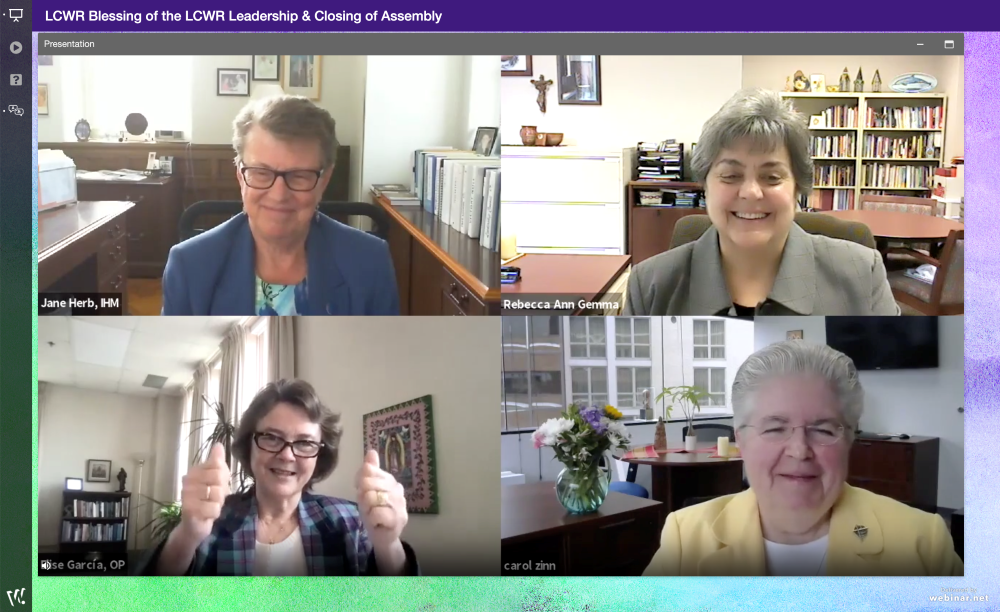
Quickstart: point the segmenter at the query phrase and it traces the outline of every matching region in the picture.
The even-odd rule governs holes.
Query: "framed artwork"
[[[479,127],[477,131],[473,145],[474,152],[480,155],[488,156],[492,153],[498,134],[498,128],[494,127]]]
[[[49,115],[48,92],[48,84],[39,83],[37,87],[37,101],[38,115],[40,116]]]
[[[791,330],[786,333],[786,340],[800,340],[804,339],[804,335],[803,330]]]
[[[264,55],[256,56],[252,56],[252,80],[257,81],[279,81],[280,73],[280,60],[281,56],[275,55]]]
[[[380,456],[380,467],[391,474],[404,487],[408,513],[439,514],[438,486],[436,479],[436,458],[434,452],[433,421],[431,396],[427,395],[371,413],[363,415],[364,451],[375,449]]]
[[[810,81],[811,91],[819,93],[822,93],[826,91],[825,76],[824,74],[812,74],[810,77]]]
[[[217,70],[217,96],[239,96],[248,97],[250,94],[249,90],[250,70],[246,69],[227,69],[221,68]]]
[[[533,77],[532,60],[532,56],[501,56],[501,77]]]
[[[87,460],[86,479],[89,482],[110,482],[111,478],[111,460]]]
[[[601,105],[600,66],[600,56],[577,56],[557,56],[558,80],[558,103],[563,104]]]
[[[320,100],[321,74],[322,56],[308,55],[287,55],[282,57],[282,82],[284,91],[289,94],[304,96],[312,100]]]
[[[48,56],[38,55],[38,66],[53,66],[54,64],[53,60],[53,56]]]

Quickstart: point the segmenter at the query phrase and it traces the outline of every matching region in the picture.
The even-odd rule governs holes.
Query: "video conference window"
[[[728,317],[504,317],[502,322],[504,387],[501,416],[501,541],[502,575],[604,576],[964,576],[964,396],[963,317],[770,317],[749,321]]]
[[[349,575],[498,575],[498,499],[494,484],[497,450],[470,433],[481,423],[499,364],[494,347],[496,324],[486,319],[383,319],[244,317],[43,317],[39,321],[38,531],[41,575],[82,575],[73,564],[87,562],[96,575],[338,576]]]
[[[956,314],[963,312],[964,215],[963,170],[964,59],[961,55],[863,56],[839,55],[583,56],[531,56],[520,63],[529,69],[502,78],[502,159],[507,172],[503,193],[502,264],[510,269],[510,282],[503,285],[504,314],[782,316]]]
[[[192,315],[488,315],[499,309],[499,77],[493,56],[134,56],[41,56],[39,64],[39,310],[41,314],[164,316]]]

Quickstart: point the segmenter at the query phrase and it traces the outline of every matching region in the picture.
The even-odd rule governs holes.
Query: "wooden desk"
[[[712,458],[710,452],[698,452],[694,453],[664,453],[655,458],[641,458],[619,459],[632,464],[649,465],[652,469],[652,499],[664,502],[666,515],[682,508],[684,501],[690,498],[716,496],[738,493],[742,490],[743,480],[743,461],[739,458]],[[708,447],[699,444],[699,449]]]
[[[78,199],[85,201],[130,201],[136,205],[126,213],[128,252],[128,274],[134,278],[162,278],[170,248],[179,242],[178,229],[182,208],[180,179],[172,176],[148,177],[141,181],[111,180],[77,180]]]
[[[890,242],[914,243],[933,243],[932,256],[935,255],[937,247],[947,239],[950,231],[964,229],[964,223],[941,217],[885,210],[843,210],[839,211],[818,211],[845,220],[859,222],[869,227],[876,240],[878,250],[885,255]]]
[[[883,440],[856,438],[851,449],[847,483],[896,500],[932,513],[937,512],[939,459],[940,439],[935,437],[913,436],[906,440],[893,439]]]
[[[122,312],[127,314],[127,261],[128,247],[126,223],[126,213],[135,205],[131,202],[113,201],[82,202],[38,213],[38,293],[120,293],[122,297]]]
[[[629,265],[631,258],[627,255],[525,254],[509,264],[520,268],[522,280],[514,284],[502,285],[502,297],[506,300],[524,299],[534,301],[591,301],[600,300]],[[577,315],[585,313],[579,308],[563,313]],[[509,310],[511,314],[531,314],[526,311]],[[622,296],[613,296],[619,300]]]
[[[611,491],[598,512],[584,515],[569,514],[556,499],[555,482],[537,482],[528,484],[501,487],[501,575],[606,576],[639,576],[648,565],[659,546],[661,523],[665,520],[661,503]]]
[[[500,254],[482,247],[478,239],[465,235],[418,206],[394,206],[383,196],[373,196],[375,203],[383,208],[390,216],[389,245],[397,277],[402,315],[428,316],[443,315],[498,315],[500,308]]]
[[[706,214],[706,209],[699,207],[641,206],[638,193],[642,191],[658,191],[665,189],[688,191],[703,191],[699,183],[687,182],[633,180],[628,183],[627,191],[628,219],[628,252],[631,256],[633,265],[668,250],[675,225],[681,218],[694,214]],[[665,198],[673,198],[668,193]]]

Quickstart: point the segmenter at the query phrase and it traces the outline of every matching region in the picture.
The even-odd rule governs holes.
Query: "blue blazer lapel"
[[[210,315],[254,315],[256,290],[255,281],[256,277],[253,239],[248,224],[244,223],[235,236],[229,247],[229,252],[224,255],[227,259],[215,286],[210,311]]]
[[[337,265],[335,257],[335,245],[330,243],[330,238],[324,231],[321,223],[314,220],[306,244],[308,267],[307,277],[308,281],[308,297],[309,315],[347,315],[350,311],[350,299],[349,288]]]

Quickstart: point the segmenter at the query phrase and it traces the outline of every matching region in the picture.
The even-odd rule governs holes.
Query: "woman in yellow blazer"
[[[812,576],[962,576],[965,570],[942,518],[845,483],[850,448],[863,408],[864,395],[853,360],[827,346],[792,341],[775,344],[754,353],[738,370],[733,384],[732,399],[737,442],[743,459],[751,489],[680,510],[669,515],[661,536],[661,546],[643,575],[652,576]]]

